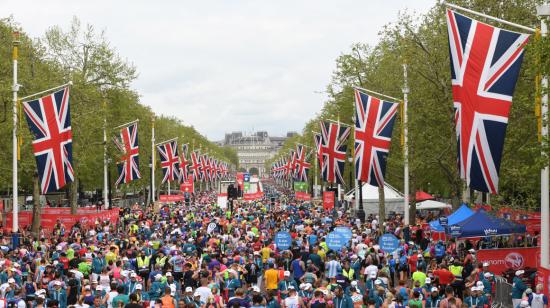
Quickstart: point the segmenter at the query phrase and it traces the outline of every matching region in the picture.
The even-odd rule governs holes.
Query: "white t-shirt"
[[[108,308],[113,308],[112,304],[113,300],[118,294],[118,292],[116,291],[112,291],[108,293],[109,299],[108,297],[107,304]]]
[[[372,264],[366,267],[364,272],[365,276],[370,277],[370,274],[373,273],[377,274],[378,270],[378,267],[376,265],[372,265]]]
[[[284,307],[287,308],[300,308],[300,304],[299,297],[300,296],[296,295],[291,297],[290,296],[284,299]]]
[[[194,291],[200,294],[200,300],[202,303],[206,303],[209,297],[213,295],[210,288],[203,286],[202,286],[198,288]]]

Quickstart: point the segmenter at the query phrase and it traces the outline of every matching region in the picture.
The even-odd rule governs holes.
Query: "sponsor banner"
[[[248,201],[260,199],[263,197],[263,192],[258,192],[254,193],[247,193],[243,194],[243,199]]]
[[[528,233],[533,236],[536,234],[540,234],[541,228],[541,219],[531,218],[527,219],[526,219],[515,221],[517,223],[525,225],[527,233]]]
[[[160,195],[159,197],[159,201],[162,202],[173,202],[184,201],[184,196],[182,195]]]
[[[477,253],[477,260],[481,263],[485,262],[489,263],[489,270],[495,273],[500,274],[509,269],[516,270],[528,267],[532,268],[536,268],[540,266],[540,247],[530,247],[528,248],[515,248],[495,249],[479,250]]]
[[[243,190],[244,192],[244,173],[242,172],[238,172],[236,175],[236,180],[242,192]]]
[[[298,191],[296,191],[295,194],[295,199],[300,200],[308,201],[311,200],[311,195],[309,193]]]
[[[537,284],[542,284],[543,286],[543,292],[546,296],[550,296],[550,269],[549,269],[542,267],[538,267],[537,272],[537,279],[536,277]]]
[[[78,220],[84,226],[93,226],[97,220],[102,221],[108,220],[112,223],[116,223],[119,218],[119,209],[105,210],[98,212],[89,213],[88,211],[78,209],[77,214],[70,214],[70,207],[66,213],[59,214],[45,213],[41,214],[41,227],[48,232],[51,232],[59,219],[62,222],[68,231]],[[20,229],[21,228],[25,228],[32,224],[32,213],[29,211],[19,212],[18,219]],[[7,215],[6,223],[8,227],[11,227],[13,215]],[[60,210],[64,208],[56,208]]]
[[[194,192],[194,182],[193,177],[194,176],[190,175],[187,180],[183,182],[180,186],[180,191],[183,192],[187,192],[191,193]]]
[[[274,240],[276,246],[278,250],[286,250],[290,248],[292,242],[292,238],[290,234],[290,233],[283,231],[276,233]]]
[[[399,240],[397,237],[390,233],[386,233],[379,238],[379,242],[378,242],[381,249],[386,253],[392,254],[393,252],[399,248],[400,244]]]
[[[323,194],[323,206],[325,210],[330,210],[334,208],[335,198],[335,196],[334,191],[324,191]]]
[[[297,181],[295,182],[294,183],[294,190],[297,192],[306,192],[308,189],[308,184],[307,182],[303,182]]]
[[[327,245],[329,249],[336,251],[340,251],[342,247],[346,246],[346,239],[339,233],[335,232],[331,232],[326,236],[325,240]]]

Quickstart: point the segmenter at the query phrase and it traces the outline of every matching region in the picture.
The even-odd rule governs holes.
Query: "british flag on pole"
[[[163,173],[163,178],[162,183],[168,181],[172,182],[180,179],[179,160],[178,153],[177,140],[171,140],[158,145],[157,146],[161,162],[161,166]]]
[[[35,139],[32,143],[37,166],[38,174],[41,186],[41,191],[43,194],[58,190],[70,182],[74,181],[74,173],[72,165],[72,134],[70,113],[69,86],[48,95],[31,101],[23,102],[23,106],[27,122],[30,130]]]
[[[355,163],[356,179],[360,181],[366,182],[374,186],[383,186],[386,166],[386,161],[390,148],[392,132],[399,105],[396,103],[385,101],[371,96],[355,88]]]
[[[191,162],[189,171],[193,174],[194,179],[199,180],[203,179],[202,178],[202,174],[201,170],[202,170],[201,166],[200,157],[201,157],[198,151],[192,151],[190,157],[191,155]]]
[[[343,176],[343,171],[345,163],[347,146],[346,141],[350,134],[351,127],[347,127],[339,123],[324,121],[320,123],[321,125],[321,148],[323,159],[322,174],[324,181],[331,183],[342,184],[344,183]]]
[[[309,154],[305,152],[307,151],[305,146],[301,144],[297,144],[296,147],[296,153],[295,151],[296,159],[296,166],[295,179],[298,181],[308,182],[308,177],[309,169],[312,165],[307,161]]]
[[[458,147],[458,162],[460,175],[472,189],[493,194],[498,193],[499,172],[503,146],[512,98],[522,62],[524,49],[528,41],[528,35],[505,30],[485,24],[457,13],[448,9],[446,13],[448,29],[451,65],[452,88],[455,112],[455,123]]]
[[[182,149],[180,157],[180,170],[181,180],[182,182],[187,181],[189,174],[189,169],[190,161],[187,157],[188,149],[188,144],[182,144]]]
[[[115,137],[113,138],[116,148],[123,154],[117,165],[119,175],[115,183],[117,186],[121,183],[127,184],[133,180],[141,178],[139,167],[139,154],[138,131],[138,123],[136,122],[121,128],[119,138]]]

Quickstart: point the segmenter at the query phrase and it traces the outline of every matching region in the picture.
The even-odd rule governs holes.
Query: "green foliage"
[[[73,167],[79,180],[80,190],[92,191],[103,187],[103,127],[106,122],[108,154],[112,176],[111,181],[114,186],[116,171],[116,163],[120,156],[110,139],[118,133],[117,126],[138,119],[140,152],[140,163],[141,179],[120,187],[121,192],[138,191],[150,184],[151,134],[153,118],[155,122],[156,142],[179,136],[179,144],[188,143],[190,149],[201,149],[202,153],[207,153],[216,158],[237,166],[238,161],[236,152],[232,148],[220,147],[209,141],[191,126],[185,125],[178,119],[155,115],[149,107],[140,103],[139,96],[129,85],[137,76],[136,67],[121,57],[105,38],[103,31],[99,33],[90,25],[83,27],[76,17],[67,31],[55,26],[49,29],[41,39],[31,40],[22,32],[19,50],[18,83],[22,85],[19,95],[23,96],[38,92],[72,80],[71,95],[71,114],[73,137]],[[0,159],[0,190],[6,192],[11,189],[12,115],[11,87],[12,83],[12,32],[20,28],[12,19],[0,20],[0,74],[4,77],[0,79],[0,121],[4,120],[0,126]],[[31,136],[24,118],[20,113],[20,131],[22,135],[21,158],[19,165],[20,190],[24,193],[30,193],[32,189],[32,176],[36,170],[36,163],[32,153]],[[160,168],[157,168],[157,185],[160,181]]]
[[[313,131],[319,131],[319,120],[324,119],[336,119],[352,125],[353,105],[352,86],[360,86],[395,97],[402,97],[403,80],[403,64],[407,62],[408,74],[408,84],[410,89],[408,109],[409,131],[409,155],[411,182],[411,191],[421,188],[444,198],[458,199],[462,193],[462,182],[459,178],[456,163],[456,139],[453,121],[453,109],[450,76],[447,29],[444,6],[438,3],[429,11],[421,15],[402,13],[396,22],[385,25],[380,33],[379,43],[371,47],[358,42],[336,59],[336,68],[327,89],[329,97],[319,115],[307,122],[298,140],[287,140],[281,154],[288,154],[288,144],[296,142],[313,145]],[[535,77],[538,72],[550,73],[549,42],[547,38],[528,44],[511,111],[500,171],[499,195],[492,197],[491,203],[533,208],[539,205],[540,167],[549,160],[540,156],[541,147],[537,140],[537,124],[535,114]],[[535,5],[541,1],[529,0],[499,1],[495,0],[462,0],[453,3],[494,16],[532,27],[538,27],[538,22],[535,13]],[[402,129],[396,121],[386,173],[386,181],[399,189],[403,188],[403,160],[401,140]],[[344,179],[348,179],[349,172],[353,172],[352,166],[347,162]],[[349,138],[349,149],[353,144],[353,138]],[[504,25],[495,25],[517,31]]]

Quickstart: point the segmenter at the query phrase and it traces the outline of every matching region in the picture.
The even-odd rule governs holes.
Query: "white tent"
[[[437,201],[433,200],[426,200],[415,204],[416,205],[416,209],[419,210],[428,210],[447,209],[451,209],[452,205]]]
[[[362,191],[363,207],[365,211],[366,215],[371,214],[378,214],[379,202],[379,198],[378,187],[365,183],[363,183],[362,187]],[[403,213],[403,209],[404,199],[403,194],[393,187],[387,183],[385,183],[384,188],[385,205],[387,214],[391,212]],[[354,196],[355,191],[351,189],[346,195],[346,200],[351,200]]]

